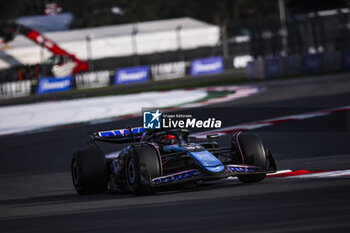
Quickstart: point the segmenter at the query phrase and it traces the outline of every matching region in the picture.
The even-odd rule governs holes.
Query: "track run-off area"
[[[350,226],[350,116],[350,74],[338,74],[333,75],[300,79],[278,80],[241,86],[172,91],[180,93],[184,99],[187,92],[191,98],[175,102],[166,91],[163,100],[159,98],[142,103],[131,111],[127,112],[123,109],[133,108],[131,102],[115,101],[106,102],[115,111],[119,102],[124,105],[121,115],[112,114],[103,116],[106,110],[101,111],[84,109],[78,114],[71,113],[66,119],[77,117],[75,121],[68,121],[28,127],[31,123],[29,109],[25,119],[14,118],[12,126],[3,131],[7,127],[2,124],[7,113],[10,119],[10,111],[0,111],[1,116],[0,159],[0,224],[1,232],[328,232],[347,231]],[[264,181],[253,184],[243,184],[235,179],[226,179],[201,185],[167,190],[148,196],[136,196],[126,193],[110,193],[86,196],[78,196],[75,192],[71,181],[69,168],[71,156],[74,151],[86,147],[87,132],[137,126],[141,125],[140,107],[151,107],[168,108],[197,116],[212,117],[223,120],[223,128],[216,130],[194,130],[193,134],[200,137],[210,133],[217,133],[221,136],[218,142],[226,147],[229,143],[231,134],[238,130],[245,130],[257,133],[272,151],[280,172],[268,176]],[[103,145],[105,154],[122,149],[123,145]],[[16,108],[19,112],[27,106],[15,105],[7,108]],[[44,102],[37,105],[55,106],[56,102]],[[63,104],[59,110],[74,109],[74,105],[65,108]],[[208,93],[215,91],[217,93],[208,98]],[[103,107],[102,102],[96,102],[96,106]],[[169,96],[168,102],[164,104],[165,96]],[[238,98],[238,90],[244,90]],[[11,131],[11,127],[19,129]],[[80,119],[78,115],[86,117]]]
[[[11,106],[0,107],[0,135],[4,135],[37,131],[51,130],[56,127],[62,126],[62,127],[73,124],[85,123],[96,124],[102,122],[109,122],[124,118],[141,115],[142,108],[160,108],[164,109],[168,108],[175,109],[206,106],[210,104],[222,102],[245,97],[259,92],[261,89],[254,86],[225,86],[227,87],[204,88],[182,89],[178,90],[140,93],[139,94],[119,95],[69,100],[57,101],[49,102],[51,101]]]

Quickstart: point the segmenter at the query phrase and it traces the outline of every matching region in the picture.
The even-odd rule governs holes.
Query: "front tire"
[[[98,193],[102,193],[106,191],[107,185],[107,179],[106,162],[105,157],[101,150],[93,148],[89,149],[81,150],[74,153],[72,158],[71,167],[71,171],[73,184],[76,191],[79,195],[91,194]]]
[[[130,191],[137,195],[144,195],[153,193],[154,191],[151,185],[151,180],[156,177],[159,177],[161,173],[161,162],[158,153],[153,146],[145,144],[131,148],[126,160],[126,178]]]
[[[257,135],[248,133],[240,133],[240,132],[233,135],[233,146],[237,148],[234,149],[239,152],[242,157],[242,163],[246,165],[251,165],[260,167],[266,169],[267,162],[266,153],[263,144],[261,140]],[[261,181],[266,177],[266,173],[261,173],[263,174],[259,174],[239,175],[237,176],[240,181],[244,183],[248,183]]]

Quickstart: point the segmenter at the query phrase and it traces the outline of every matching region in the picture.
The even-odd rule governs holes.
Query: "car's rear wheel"
[[[160,176],[161,172],[161,162],[158,153],[153,146],[145,144],[131,148],[130,147],[129,154],[126,160],[126,178],[130,191],[137,195],[143,195],[150,194],[154,192],[154,190],[151,185],[152,179]]]
[[[105,191],[107,186],[107,179],[106,164],[105,157],[101,150],[93,148],[89,149],[81,150],[74,153],[72,158],[71,167],[71,171],[73,184],[76,191],[80,195],[97,193],[101,193]]]
[[[232,140],[235,151],[238,151],[242,158],[242,163],[247,165],[251,165],[260,167],[264,169],[266,168],[267,160],[267,156],[263,144],[261,140],[257,135],[249,133],[243,133],[239,132],[234,135],[233,136]],[[266,176],[266,172],[261,174],[238,175],[238,178],[241,182],[246,183],[257,182],[263,180]]]

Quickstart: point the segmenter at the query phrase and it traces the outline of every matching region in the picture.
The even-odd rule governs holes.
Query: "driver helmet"
[[[175,135],[164,135],[160,136],[160,143],[164,145],[169,145],[178,144],[178,141]]]

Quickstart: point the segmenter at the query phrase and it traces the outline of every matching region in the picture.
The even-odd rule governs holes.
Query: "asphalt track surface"
[[[335,232],[340,231],[347,232],[350,228],[350,178],[279,179],[270,178],[255,184],[242,184],[235,180],[225,180],[197,187],[186,187],[179,190],[168,190],[149,196],[134,196],[130,194],[104,194],[85,196],[76,195],[71,182],[69,167],[72,151],[85,147],[86,132],[104,129],[120,128],[129,125],[139,125],[142,119],[135,118],[103,124],[79,126],[32,134],[0,137],[0,232],[168,232]],[[266,87],[265,91],[243,99],[219,104],[210,109],[202,108],[184,110],[185,112],[205,117],[212,113],[227,126],[293,114],[342,106],[350,104],[350,73],[312,78],[276,81],[259,84]],[[326,169],[350,169],[350,148],[349,111],[326,116],[280,124],[255,130],[271,149],[280,169],[307,169],[311,170]],[[121,148],[104,145],[107,153]],[[225,136],[219,140],[222,144],[228,143],[230,136]]]

